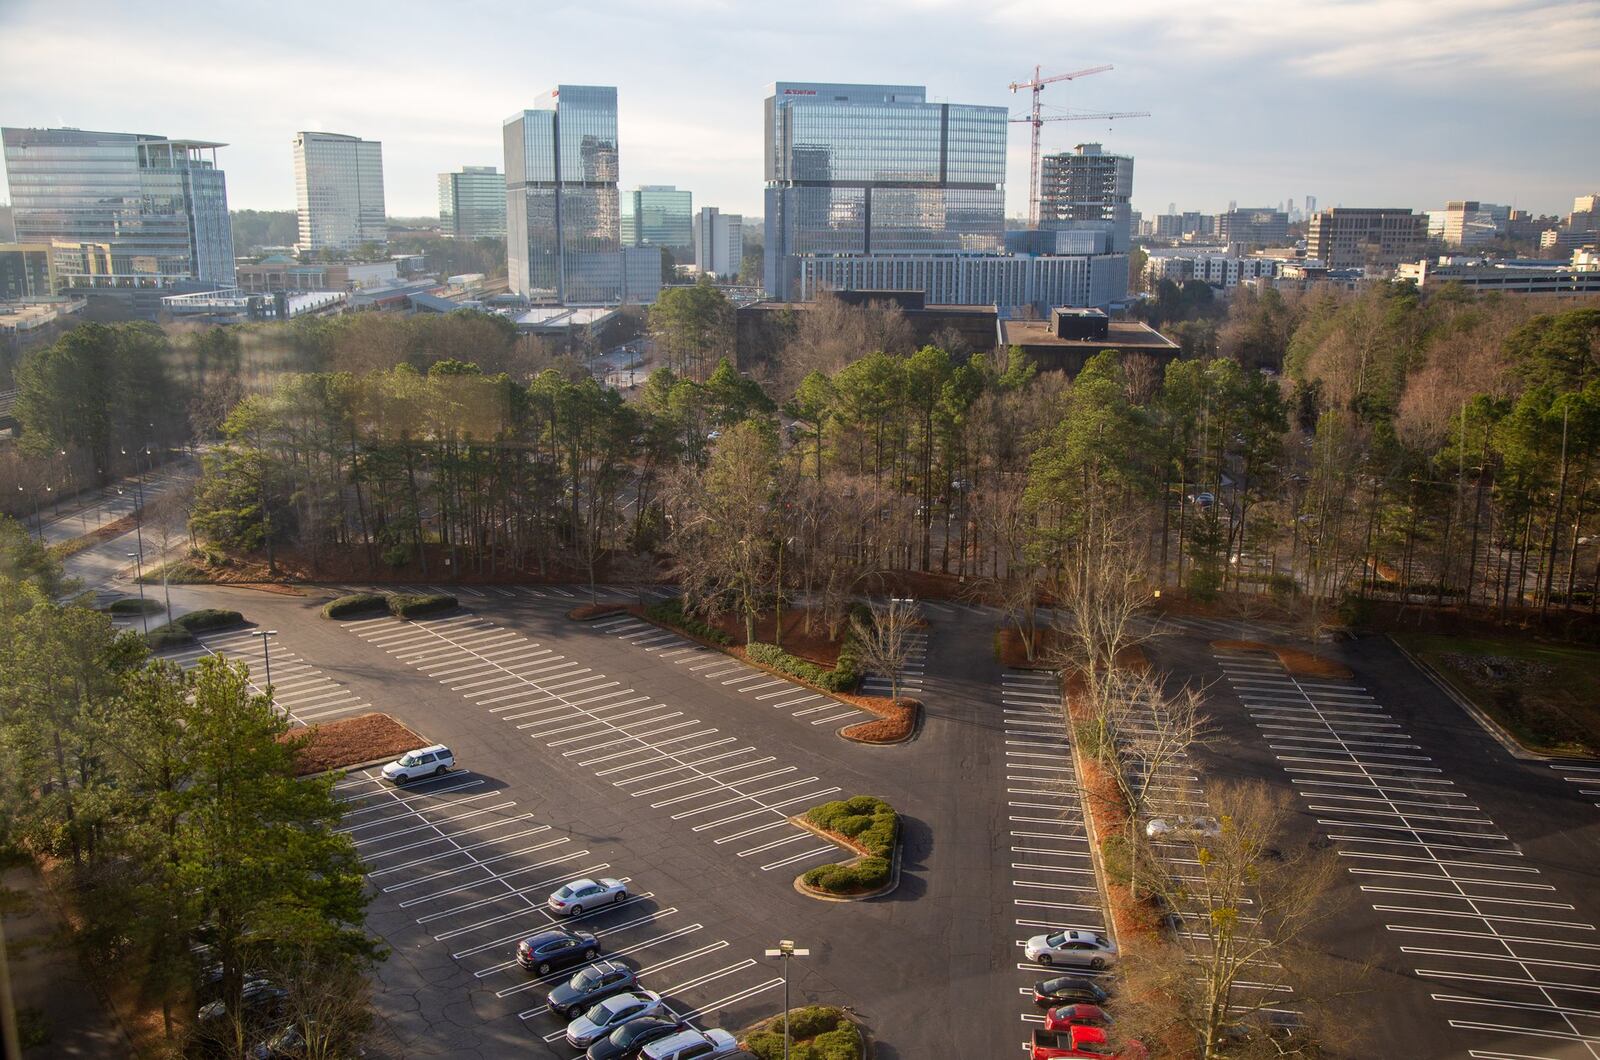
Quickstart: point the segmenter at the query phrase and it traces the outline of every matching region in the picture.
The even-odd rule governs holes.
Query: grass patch
[[[831,1006],[809,1006],[789,1010],[790,1060],[861,1060],[863,1055],[861,1036],[854,1022],[843,1009]],[[781,1013],[749,1034],[743,1043],[744,1049],[760,1060],[782,1060],[784,1055],[783,1020]]]
[[[321,608],[322,616],[330,619],[339,618],[371,611],[383,610],[388,607],[388,597],[382,594],[370,593],[357,593],[342,596],[330,601]]]
[[[458,604],[458,598],[449,594],[391,594],[385,598],[387,606],[391,614],[398,618],[409,619],[455,608]]]
[[[1458,692],[1511,733],[1526,748],[1543,754],[1600,756],[1600,651],[1551,645],[1520,638],[1469,637],[1395,633],[1395,639],[1438,672]]]

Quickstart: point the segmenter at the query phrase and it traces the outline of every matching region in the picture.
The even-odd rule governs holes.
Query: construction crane
[[[1045,116],[1041,112],[1041,92],[1045,86],[1056,82],[1073,80],[1113,69],[1111,64],[1099,66],[1047,77],[1041,76],[1041,67],[1036,66],[1032,79],[1024,82],[1013,82],[1008,86],[1013,93],[1025,88],[1032,91],[1032,106],[1028,115],[1009,118],[1010,122],[1030,124],[1031,128],[1031,151],[1029,189],[1030,211],[1029,218],[1030,228],[1038,229],[1040,206],[1039,169],[1040,165],[1040,132],[1044,122],[1125,118],[1149,116],[1149,112],[1101,112]]]

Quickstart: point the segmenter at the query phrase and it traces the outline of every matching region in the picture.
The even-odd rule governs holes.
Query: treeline
[[[140,1000],[160,1009],[171,1048],[212,1050],[212,1055],[246,1056],[264,1030],[245,1001],[245,982],[267,977],[282,993],[281,1012],[310,1042],[305,1056],[347,1056],[366,1025],[365,973],[379,952],[362,927],[366,902],[360,861],[349,838],[334,831],[341,812],[329,779],[297,779],[286,722],[265,697],[252,691],[244,666],[208,658],[193,672],[151,658],[141,638],[115,629],[108,617],[77,602],[57,563],[14,522],[0,517],[0,757],[0,849],[23,849],[50,864],[79,915],[75,939],[90,962],[134,983]]]

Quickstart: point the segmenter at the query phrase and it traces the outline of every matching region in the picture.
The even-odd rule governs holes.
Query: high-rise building
[[[1217,217],[1216,222],[1217,236],[1220,242],[1247,247],[1272,247],[1281,246],[1287,242],[1289,218],[1286,211],[1269,207],[1257,208],[1239,208],[1235,207]]]
[[[1105,153],[1099,143],[1078,144],[1073,152],[1047,154],[1041,157],[1040,227],[1045,229],[1105,231],[1108,235],[1107,253],[1124,253],[1130,248],[1132,232],[1130,203],[1133,178],[1133,157]]]
[[[1450,200],[1443,211],[1430,211],[1429,235],[1442,240],[1448,247],[1469,248],[1489,243],[1507,232],[1511,213],[1511,207],[1475,201]],[[1439,230],[1435,234],[1435,219]]]
[[[224,173],[217,167],[216,150],[225,144],[138,134],[61,129],[7,128],[0,130],[18,244],[50,244],[58,287],[163,288],[186,282],[224,286],[234,283],[233,249]]]
[[[298,245],[302,250],[349,249],[367,243],[387,243],[387,227],[384,196],[381,142],[335,133],[302,131],[295,134],[293,142],[299,231]]]
[[[507,257],[511,290],[533,301],[578,305],[653,301],[660,287],[660,253],[650,248],[625,248],[621,245],[618,185],[617,94],[614,86],[561,85],[538,98],[531,107],[508,118],[503,123],[507,204]]]
[[[504,175],[492,166],[467,166],[459,171],[438,174],[438,183],[441,230],[446,234],[459,239],[492,238],[504,237],[506,230],[506,187]]]
[[[0,243],[0,302],[13,302],[49,299],[56,293],[57,284],[55,280],[54,264],[51,244],[32,244]]]
[[[643,186],[623,194],[621,200],[621,238],[623,246],[646,246],[665,247],[686,257],[693,245],[693,212],[691,192],[670,186]]]
[[[702,273],[723,277],[737,276],[741,268],[743,252],[742,219],[741,215],[725,214],[715,207],[702,207],[696,215],[694,226],[695,267]]]
[[[1383,208],[1371,209],[1335,207],[1312,215],[1309,228],[1307,255],[1334,269],[1357,267],[1390,269],[1402,262],[1416,260],[1426,249],[1429,216],[1402,208]]]
[[[799,290],[802,259],[823,255],[998,253],[1002,245],[1007,115],[1006,108],[928,102],[924,87],[779,81],[771,86],[764,104],[765,234],[765,287],[770,296],[789,299]]]

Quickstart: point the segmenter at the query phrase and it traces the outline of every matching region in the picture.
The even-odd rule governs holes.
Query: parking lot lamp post
[[[271,683],[269,638],[278,634],[276,630],[257,630],[251,634],[262,638],[266,687],[270,689]]]
[[[138,552],[126,554],[128,558],[136,559],[136,584],[138,588],[141,604],[140,608],[144,633],[148,636],[148,613],[146,609],[145,598],[142,579],[142,557]]]
[[[793,940],[781,940],[777,949],[765,949],[765,955],[769,957],[778,956],[783,960],[784,1007],[783,1011],[784,1059],[788,1060],[790,1047],[789,1011],[790,1007],[789,978],[789,961],[791,957],[809,957],[809,949],[797,948]]]

